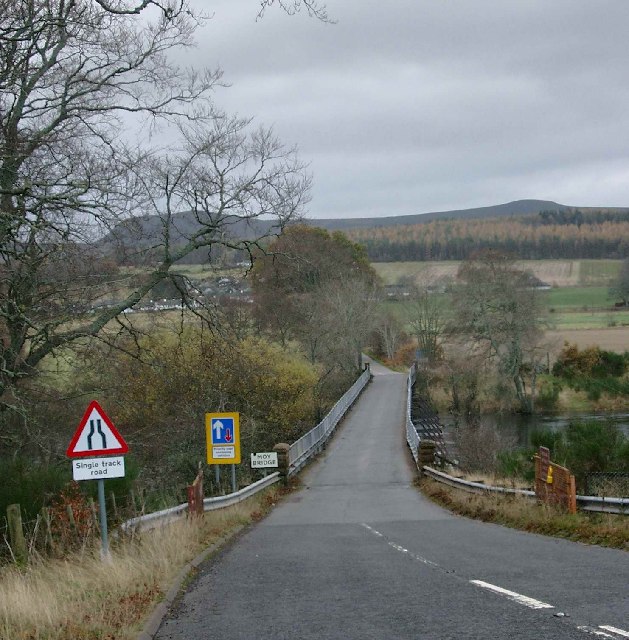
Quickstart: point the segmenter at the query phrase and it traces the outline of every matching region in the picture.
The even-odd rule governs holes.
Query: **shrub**
[[[602,350],[597,346],[592,346],[579,351],[577,344],[570,344],[566,342],[553,367],[552,371],[553,375],[570,380],[582,376],[598,378],[615,377],[622,377],[627,369],[627,364],[629,360],[629,353],[620,354]]]
[[[21,457],[0,460],[0,516],[5,516],[7,505],[19,503],[25,520],[31,520],[35,519],[42,506],[48,504],[52,497],[61,491],[71,478],[71,466],[69,462],[54,464],[42,462],[38,463]]]
[[[538,379],[538,393],[536,397],[536,403],[537,407],[548,411],[556,408],[560,393],[562,389],[562,384],[560,380],[554,377],[546,375],[541,375]]]
[[[629,468],[629,458],[625,457],[627,449],[625,437],[618,427],[609,422],[590,421],[582,422],[576,421],[570,423],[563,435],[563,457],[567,466],[579,481],[582,481],[587,473],[620,470]]]

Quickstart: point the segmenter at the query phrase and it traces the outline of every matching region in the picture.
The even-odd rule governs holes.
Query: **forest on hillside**
[[[486,219],[448,219],[408,225],[349,230],[345,233],[353,241],[362,245],[366,248],[369,259],[376,262],[438,260],[464,260],[484,249],[492,249],[516,255],[522,259],[621,259],[629,255],[629,212],[603,210],[542,211],[536,215]]]

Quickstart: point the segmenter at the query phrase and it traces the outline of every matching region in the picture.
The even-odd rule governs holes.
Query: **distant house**
[[[549,290],[552,288],[551,285],[541,280],[534,275],[529,273],[528,278],[528,284],[529,288],[539,290]]]
[[[401,284],[394,284],[390,285],[384,285],[384,291],[387,299],[394,300],[401,300],[409,298],[411,295],[411,287]]]

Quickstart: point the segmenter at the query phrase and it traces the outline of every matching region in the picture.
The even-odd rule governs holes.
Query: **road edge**
[[[192,560],[182,567],[163,599],[157,605],[147,619],[142,630],[137,637],[137,640],[152,640],[154,639],[171,607],[176,599],[182,591],[182,587],[192,571],[196,569],[211,556],[223,548],[237,536],[248,526],[243,524],[236,527],[220,540],[212,544],[200,553]]]

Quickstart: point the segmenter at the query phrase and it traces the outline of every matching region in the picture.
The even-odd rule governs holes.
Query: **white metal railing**
[[[290,446],[289,455],[289,476],[300,470],[310,458],[320,452],[340,421],[355,401],[369,381],[371,376],[369,368],[367,368],[350,388],[337,402],[319,424]]]
[[[441,483],[472,493],[493,493],[516,494],[535,499],[535,491],[487,485],[457,478],[427,466],[423,466],[423,474]],[[629,498],[587,496],[577,495],[576,498],[579,509],[592,512],[600,512],[623,515],[629,515]]]
[[[222,496],[205,498],[203,502],[205,511],[215,510],[228,507],[238,503],[273,485],[280,480],[280,474],[276,472],[236,492]],[[180,505],[129,519],[120,525],[120,530],[125,531],[136,529],[149,529],[168,524],[186,515],[188,510],[188,502]]]
[[[334,431],[336,427],[369,381],[371,376],[368,367],[350,388],[337,402],[319,424],[292,445],[289,452],[289,475],[293,474],[303,467],[310,458],[318,453]],[[223,496],[204,498],[204,511],[219,509],[234,505],[279,481],[281,475],[276,472],[236,492]],[[121,531],[127,531],[133,529],[148,529],[167,524],[184,516],[188,509],[188,504],[184,503],[170,508],[129,519],[120,525]]]
[[[406,422],[406,434],[407,442],[417,466],[418,463],[418,452],[420,440],[420,437],[412,421],[411,412],[411,406],[413,389],[416,379],[416,365],[413,364],[409,371],[407,379],[407,399]]]
[[[423,466],[422,473],[438,482],[473,493],[483,493],[487,492],[522,495],[531,498],[535,497],[535,491],[492,486],[468,481],[451,476],[428,466]],[[586,496],[577,495],[577,506],[584,511],[629,515],[629,498]],[[416,379],[416,366],[412,365],[407,380],[407,399],[406,432],[407,443],[410,448],[416,464],[419,465],[418,456],[418,449],[420,441],[420,437],[416,430],[411,418],[412,389]]]

